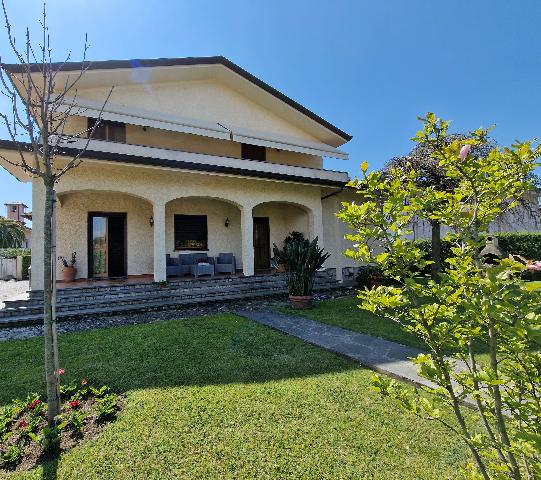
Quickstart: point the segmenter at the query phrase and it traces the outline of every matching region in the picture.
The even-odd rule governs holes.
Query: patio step
[[[62,321],[97,314],[108,314],[170,308],[185,305],[246,299],[282,295],[288,293],[284,275],[276,274],[274,275],[258,275],[250,277],[214,278],[191,281],[173,281],[162,287],[154,283],[115,285],[62,289],[58,289],[56,311],[58,320]],[[6,302],[6,308],[0,310],[0,328],[38,324],[43,322],[42,310],[43,306],[41,294],[34,292],[28,300]],[[318,273],[315,284],[316,292],[339,287],[334,275],[334,269]]]

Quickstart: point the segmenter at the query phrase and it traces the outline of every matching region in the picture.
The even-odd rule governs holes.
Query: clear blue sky
[[[500,144],[541,136],[539,113],[541,102],[541,2],[533,0],[510,1],[506,0],[445,1],[423,0],[241,0],[49,0],[49,15],[53,43],[58,60],[71,48],[74,60],[78,60],[85,32],[89,35],[91,46],[89,57],[93,60],[223,55],[352,135],[354,139],[343,147],[350,153],[351,161],[326,160],[327,168],[346,170],[355,175],[362,160],[368,160],[372,167],[379,167],[387,158],[410,151],[410,139],[417,129],[416,115],[431,111],[453,121],[453,130],[459,131],[497,124],[494,136]],[[16,31],[36,23],[40,13],[40,0],[6,0]],[[0,201],[21,200],[30,205],[30,187],[18,182],[2,170],[0,174]],[[5,60],[13,60],[1,36],[0,50]]]

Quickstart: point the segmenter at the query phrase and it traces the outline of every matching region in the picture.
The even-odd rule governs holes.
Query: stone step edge
[[[252,296],[253,291],[245,287],[244,292],[240,293],[238,289],[234,292],[228,291],[222,291],[203,294],[201,292],[188,294],[183,296],[175,295],[155,295],[150,297],[147,295],[136,298],[126,297],[112,302],[107,300],[100,302],[93,302],[78,304],[80,308],[73,308],[76,303],[60,305],[57,305],[57,315],[60,317],[66,315],[66,312],[84,312],[88,310],[88,306],[95,306],[96,304],[107,305],[106,310],[117,309],[126,305],[138,304],[142,307],[147,304],[159,302],[164,304],[175,303],[181,300],[193,300],[193,303],[202,303],[211,299],[215,300],[226,299],[233,295],[237,298],[242,298],[243,294],[248,297]],[[32,312],[38,312],[44,307],[41,305],[34,305],[30,307],[26,306],[15,308],[11,308],[0,310],[0,320],[7,320],[16,317],[32,315]],[[262,294],[267,295],[273,292],[287,293],[287,289],[284,285],[274,288],[258,289]],[[333,285],[316,287],[314,291],[325,291],[340,287]]]
[[[119,306],[113,309],[109,308],[88,309],[81,311],[64,312],[57,317],[58,321],[67,321],[86,317],[86,316],[98,314],[110,314],[146,311],[146,310],[174,308],[175,306],[190,305],[200,303],[200,299],[192,299],[177,300],[176,302],[152,302],[148,304],[138,306],[130,305]],[[10,319],[0,319],[0,329],[5,328],[21,327],[41,324],[44,321],[42,315],[36,314],[33,315],[23,316]],[[218,297],[205,299],[207,303],[211,302],[216,303],[246,298],[271,297],[286,294],[286,290],[281,291],[265,292],[253,292],[250,294],[241,294],[237,295],[233,294],[225,298]]]
[[[284,274],[267,274],[265,275],[257,275],[245,277],[238,276],[234,277],[223,277],[217,278],[203,277],[196,280],[170,280],[166,283],[175,287],[184,284],[191,284],[195,286],[205,283],[252,283],[271,280],[280,280],[285,281]],[[115,291],[123,289],[153,289],[158,288],[157,284],[153,282],[146,282],[144,283],[122,284],[116,285],[100,286],[70,287],[57,290],[59,296],[81,293],[85,291],[101,293],[105,291]],[[335,280],[334,269],[329,269],[317,273],[316,280],[324,277]],[[42,291],[34,291],[35,295],[40,295]],[[31,296],[33,292],[30,291]]]
[[[68,312],[59,312],[57,319],[64,321],[67,319],[74,319],[96,314],[112,314],[131,311],[135,312],[153,309],[171,308],[176,306],[197,304],[202,303],[200,298],[189,298],[185,299],[176,299],[176,301],[164,302],[151,302],[137,306],[131,305],[122,305],[112,308],[87,309]],[[224,302],[246,298],[271,297],[287,294],[287,289],[264,291],[263,290],[240,294],[231,294],[227,296],[219,296],[209,297],[204,300],[207,302]],[[0,318],[0,329],[40,324],[43,320],[42,314],[33,314],[31,315],[8,317],[4,319]]]
[[[67,298],[65,297],[57,299],[57,307],[69,306],[73,304],[96,303],[108,303],[117,301],[132,300],[136,301],[140,298],[149,297],[163,297],[185,295],[196,295],[219,294],[233,290],[244,290],[253,289],[253,285],[242,284],[234,286],[220,286],[214,285],[201,288],[179,289],[157,289],[145,292],[125,292],[110,296],[98,295],[72,296]],[[43,300],[31,299],[23,300],[5,301],[6,308],[0,310],[0,314],[4,310],[23,308],[41,308],[43,304]],[[334,288],[337,282],[329,281],[321,281],[314,284],[315,289],[321,289]],[[285,286],[285,282],[268,282],[258,286],[259,289],[280,288]]]

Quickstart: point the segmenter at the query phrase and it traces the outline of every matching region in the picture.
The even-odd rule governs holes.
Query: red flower
[[[63,369],[58,369],[55,373],[58,375],[63,375],[65,372],[65,370]]]
[[[75,409],[76,408],[80,405],[80,401],[79,400],[76,400],[68,402],[68,404],[71,408]]]
[[[81,384],[85,386],[86,384],[87,386],[89,382],[87,378],[83,378],[81,382]]]
[[[27,405],[27,407],[29,410],[33,410],[39,405],[42,403],[40,399],[35,399]]]
[[[26,428],[28,426],[28,422],[24,420],[21,420],[18,425],[18,428],[21,429]]]

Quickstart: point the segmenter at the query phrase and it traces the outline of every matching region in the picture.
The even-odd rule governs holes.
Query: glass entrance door
[[[92,219],[92,239],[91,237],[92,249],[91,257],[92,263],[92,273],[94,277],[108,277],[108,218],[103,216],[94,216]]]
[[[88,222],[88,255],[89,277],[98,278],[109,278],[122,277],[126,276],[126,213],[107,213],[97,212],[95,213],[89,213]]]

